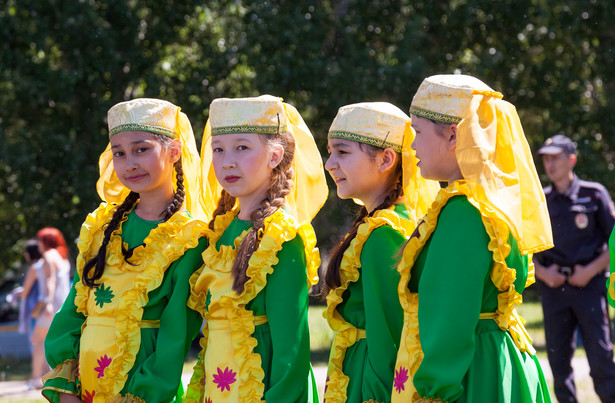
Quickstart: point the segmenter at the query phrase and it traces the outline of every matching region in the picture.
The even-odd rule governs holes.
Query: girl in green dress
[[[189,277],[202,264],[201,253],[205,244],[200,239],[206,228],[205,222],[192,218],[191,213],[201,217],[204,213],[198,194],[200,161],[189,121],[176,105],[156,99],[136,99],[115,105],[108,113],[110,144],[100,158],[101,177],[98,183],[99,193],[104,202],[87,217],[81,229],[78,246],[79,253],[74,284],[61,309],[54,318],[45,343],[47,359],[52,369],[45,377],[43,395],[51,402],[169,402],[184,392],[180,386],[183,360],[201,325],[200,315],[186,306],[189,293]],[[197,192],[186,198],[189,191]]]
[[[459,75],[441,75],[425,78],[414,98],[410,109],[416,134],[413,144],[421,173],[424,177],[448,183],[441,191],[405,247],[400,265],[399,297],[405,314],[404,327],[396,364],[392,402],[550,402],[550,396],[530,339],[515,308],[521,303],[523,289],[534,281],[531,253],[552,247],[552,236],[544,195],[514,106],[502,100],[502,96],[474,77]]]
[[[329,130],[328,148],[330,155],[325,167],[337,185],[337,194],[341,199],[353,198],[363,205],[350,231],[332,252],[326,274],[323,293],[328,301],[324,315],[335,334],[330,356],[324,400],[328,402],[390,402],[394,365],[403,324],[403,313],[396,292],[400,277],[395,269],[401,247],[416,226],[417,218],[423,215],[439,188],[437,182],[423,180],[417,172],[415,158],[408,146],[414,137],[409,117],[393,105],[381,101],[348,105],[340,108]]]
[[[208,246],[203,254],[204,266],[191,277],[191,295],[188,305],[200,311],[206,321],[201,342],[202,350],[185,398],[186,402],[317,402],[318,398],[310,368],[310,348],[307,315],[309,286],[317,281],[316,271],[320,263],[315,234],[309,222],[326,200],[327,191],[321,159],[311,134],[295,108],[272,96],[265,95],[255,98],[217,99],[212,102],[203,142],[202,155],[212,154],[212,164],[204,165],[203,177],[218,198],[218,206],[214,213],[207,236]]]

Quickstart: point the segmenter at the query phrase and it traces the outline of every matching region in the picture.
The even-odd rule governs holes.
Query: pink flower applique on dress
[[[100,357],[97,361],[99,365],[99,367],[95,367],[94,369],[98,372],[98,376],[96,377],[100,378],[104,376],[104,371],[110,364],[112,360],[113,359],[109,358],[106,354],[104,356]]]
[[[217,387],[221,389],[221,391],[225,391],[225,387],[230,392],[230,385],[236,381],[235,377],[237,373],[231,370],[227,366],[223,372],[218,366],[217,371],[218,373],[213,375],[213,382],[217,384]]]
[[[86,389],[82,395],[83,402],[88,403],[92,403],[95,395],[95,391],[88,392],[90,391],[88,391]]]
[[[405,390],[405,382],[409,379],[408,375],[408,371],[405,367],[400,367],[399,370],[395,370],[394,387],[399,394],[402,390]]]

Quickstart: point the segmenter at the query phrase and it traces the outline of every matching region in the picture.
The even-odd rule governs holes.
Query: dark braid
[[[104,230],[104,236],[100,247],[95,257],[90,260],[84,265],[82,277],[82,282],[87,286],[91,288],[98,287],[97,281],[102,277],[106,262],[106,257],[107,247],[111,236],[118,226],[124,215],[132,209],[139,198],[139,194],[134,192],[130,192],[121,205],[116,210],[113,215],[111,220]],[[91,269],[94,269],[94,273],[90,274]]]
[[[107,246],[110,240],[111,235],[117,228],[121,220],[126,213],[132,210],[139,198],[139,194],[131,191],[122,204],[118,207],[104,231],[104,237],[96,256],[86,263],[83,270],[83,283],[90,288],[98,287],[97,281],[102,277],[106,263],[106,258]],[[166,222],[170,217],[182,207],[185,197],[185,192],[183,180],[183,171],[181,158],[175,162],[174,167],[176,174],[176,181],[177,188],[170,203],[162,213]],[[136,248],[145,244],[138,245],[126,250],[122,242],[121,250],[125,261],[129,264],[133,265],[129,260],[132,256]],[[157,134],[152,134],[166,147],[172,141],[169,137]],[[94,272],[90,275],[91,268],[94,268]]]
[[[327,268],[322,289],[319,295],[323,299],[325,299],[330,290],[337,288],[341,285],[340,268],[344,254],[357,234],[359,227],[363,222],[366,217],[370,217],[379,210],[385,209],[393,205],[403,194],[401,155],[397,154],[398,158],[394,173],[394,181],[388,189],[384,199],[369,215],[366,207],[362,207],[354,221],[352,226],[348,233],[336,247],[332,250],[330,259]],[[374,158],[377,152],[383,149],[361,143],[359,144],[364,152]]]
[[[223,189],[221,193],[221,196],[219,200],[216,208],[213,213],[212,219],[209,223],[209,229],[214,230],[215,219],[218,215],[222,215],[229,211],[234,207],[236,199],[232,196],[225,190]]]
[[[174,213],[180,210],[184,202],[185,196],[185,192],[183,178],[183,171],[181,158],[175,162],[174,166],[176,174],[176,184],[177,188],[170,203],[167,207],[163,212],[165,221],[171,218]]]
[[[284,154],[282,160],[273,170],[271,174],[271,183],[265,198],[261,203],[258,209],[254,210],[251,215],[253,226],[241,243],[238,249],[237,255],[231,271],[234,277],[233,288],[238,294],[242,292],[248,279],[247,272],[249,260],[258,247],[260,240],[258,236],[259,232],[264,226],[264,222],[266,218],[274,214],[278,209],[284,205],[285,197],[289,194],[293,183],[292,179],[294,175],[292,167],[292,162],[294,157],[295,143],[294,139],[290,133],[282,133],[268,140],[268,143],[278,143],[282,145],[284,149]]]

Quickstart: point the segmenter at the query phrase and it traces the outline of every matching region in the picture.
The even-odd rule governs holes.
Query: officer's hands
[[[543,282],[552,288],[556,288],[562,286],[566,281],[566,276],[559,272],[560,266],[556,264],[553,264],[547,267],[546,267],[542,274],[541,278]]]
[[[568,284],[578,287],[585,287],[593,277],[595,274],[593,273],[584,266],[577,264],[575,266],[573,275],[568,279]]]

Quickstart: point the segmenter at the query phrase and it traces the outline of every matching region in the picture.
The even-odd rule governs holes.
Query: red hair
[[[40,243],[44,246],[45,249],[56,249],[65,260],[68,256],[68,249],[64,238],[62,234],[58,229],[51,227],[47,227],[42,229],[37,232],[36,237]]]

